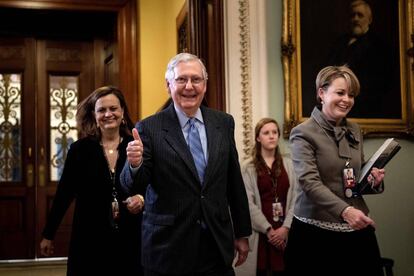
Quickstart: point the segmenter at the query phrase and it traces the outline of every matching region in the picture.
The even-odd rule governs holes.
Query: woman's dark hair
[[[263,126],[269,123],[273,123],[276,125],[278,132],[278,137],[280,137],[280,129],[279,125],[276,120],[275,120],[271,118],[263,118],[256,124],[255,131],[255,145],[252,150],[252,161],[255,167],[257,172],[261,172],[261,168],[265,168],[266,164],[261,154],[261,143],[257,141],[257,139]],[[279,145],[276,147],[275,154],[275,159],[276,163],[275,170],[274,174],[276,178],[280,175],[282,162],[282,157],[280,152]]]
[[[77,109],[76,119],[77,123],[77,127],[79,134],[79,138],[87,137],[88,136],[100,139],[101,135],[99,127],[96,125],[95,114],[95,106],[98,99],[105,96],[112,94],[118,98],[120,105],[123,110],[123,118],[122,122],[120,126],[120,134],[122,138],[127,135],[131,135],[131,130],[134,126],[129,114],[125,99],[122,92],[116,87],[112,86],[104,86],[99,88],[94,91],[81,102],[78,104]]]

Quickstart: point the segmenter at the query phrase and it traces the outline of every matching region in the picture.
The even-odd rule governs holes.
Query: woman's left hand
[[[135,214],[139,213],[143,209],[144,205],[144,199],[141,194],[136,194],[136,195],[129,197],[125,200],[122,202],[126,204],[126,206],[130,213]]]
[[[268,240],[270,243],[279,249],[282,250],[285,248],[289,229],[283,226],[276,229],[273,229],[269,230],[267,234]]]
[[[373,188],[378,186],[383,180],[385,176],[385,170],[383,169],[379,169],[375,167],[373,168],[372,168],[371,172],[367,179],[369,183],[370,183]]]

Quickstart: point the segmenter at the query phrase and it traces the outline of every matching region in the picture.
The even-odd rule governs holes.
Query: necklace
[[[112,218],[111,223],[114,230],[118,230],[118,221],[120,213],[119,210],[119,205],[117,197],[118,197],[118,193],[115,186],[116,182],[116,165],[118,157],[118,155],[115,156],[115,158],[111,158],[114,156],[107,156],[107,155],[104,149],[103,152],[107,163],[110,179],[112,186],[112,198],[111,202]],[[113,150],[108,150],[108,153],[111,154],[115,151]]]
[[[101,140],[101,144],[107,153],[110,155],[114,154],[117,150],[118,147],[122,140],[122,137],[119,137],[119,140],[115,147],[111,148],[107,145],[105,145]]]
[[[114,145],[112,142],[112,148],[109,148],[108,144],[105,145],[101,140],[101,143],[100,143],[103,150],[105,156],[107,160],[110,170],[113,171],[115,167],[118,156],[118,147],[119,145],[122,141],[122,137],[119,137],[119,139],[118,144]]]
[[[114,148],[110,148],[107,146],[103,145],[103,146],[107,152],[107,153],[111,155],[114,154],[115,150],[116,151],[119,144]]]

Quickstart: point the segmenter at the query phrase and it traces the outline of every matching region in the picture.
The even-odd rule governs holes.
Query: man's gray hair
[[[192,54],[188,53],[180,53],[173,57],[169,62],[167,66],[167,69],[165,73],[165,79],[169,82],[170,82],[175,79],[175,74],[174,70],[177,65],[182,62],[198,61],[200,65],[201,65],[203,77],[206,82],[208,78],[207,70],[203,62],[196,56]]]
[[[365,6],[366,10],[368,12],[368,16],[372,22],[373,19],[373,16],[371,6],[367,1],[361,0],[355,0],[350,3],[351,10],[352,8],[359,6]]]

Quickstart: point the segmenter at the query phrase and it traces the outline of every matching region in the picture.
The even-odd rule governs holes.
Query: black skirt
[[[364,229],[351,232],[339,232],[327,230],[302,222],[294,217],[289,234],[288,241],[285,253],[285,258],[286,272],[290,275],[371,275],[369,276],[383,275],[381,264],[380,252],[375,234],[375,229],[370,226]]]

